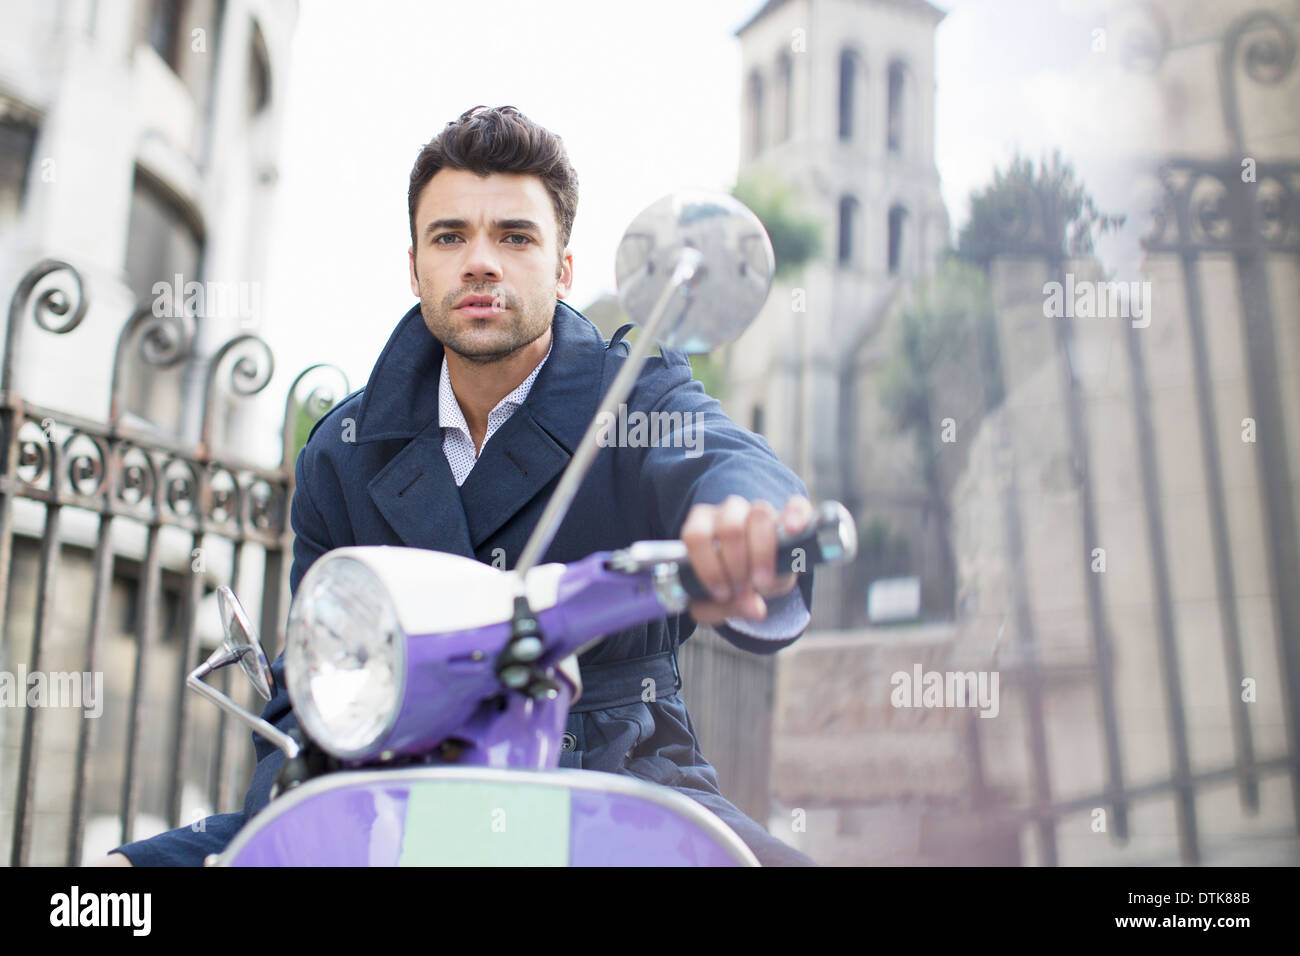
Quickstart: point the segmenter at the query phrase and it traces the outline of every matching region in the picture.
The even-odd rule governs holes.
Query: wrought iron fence
[[[19,326],[30,313],[38,327],[56,336],[70,333],[84,321],[89,305],[81,274],[69,263],[45,259],[26,273],[11,299],[0,383],[0,608],[10,608],[16,503],[24,498],[43,509],[26,674],[44,674],[48,668],[64,543],[60,524],[68,508],[94,515],[93,584],[82,649],[84,674],[101,673],[114,568],[123,558],[113,532],[125,523],[145,530],[143,555],[138,564],[133,666],[118,814],[122,842],[133,840],[141,802],[144,722],[158,720],[168,729],[166,819],[170,827],[179,826],[191,743],[189,702],[183,680],[199,657],[198,607],[217,583],[238,583],[250,544],[265,553],[260,599],[262,639],[273,657],[282,642],[291,541],[288,517],[293,480],[295,426],[302,414],[318,419],[349,389],[339,369],[315,364],[296,376],[286,395],[280,463],[266,468],[218,450],[214,439],[223,395],[252,396],[267,387],[274,366],[268,345],[252,333],[236,335],[212,354],[204,376],[202,422],[197,446],[126,422],[123,411],[129,358],[136,352],[148,368],[171,368],[192,357],[197,333],[194,317],[157,316],[148,305],[135,310],[123,326],[114,349],[108,420],[94,421],[26,401],[13,388]],[[195,560],[180,579],[176,666],[166,702],[146,698],[147,675],[162,638],[163,546],[165,528],[189,536],[190,554],[229,553],[228,577]],[[32,823],[42,757],[41,728],[49,716],[38,706],[23,708],[16,776],[12,781],[13,819],[10,864],[26,865],[32,852]],[[66,863],[80,863],[85,832],[91,757],[97,753],[98,720],[79,720],[67,828]],[[231,759],[225,715],[218,713],[207,783],[209,805],[220,808],[240,788],[229,772]],[[7,626],[0,647],[6,667],[22,648]],[[240,594],[254,607],[260,595]],[[321,378],[303,399],[297,395]]]
[[[1159,199],[1143,246],[1151,262],[1169,256],[1177,262],[1186,309],[1195,397],[1194,420],[1205,475],[1217,605],[1234,754],[1231,764],[1193,771],[1184,682],[1185,648],[1179,637],[1169,556],[1167,504],[1158,467],[1147,354],[1138,328],[1126,326],[1125,341],[1159,656],[1171,771],[1167,778],[1134,785],[1125,775],[1125,738],[1116,701],[1116,656],[1107,606],[1097,575],[1083,567],[1105,783],[1100,791],[1066,799],[1053,797],[1044,698],[1051,675],[1045,671],[1026,582],[1020,489],[1005,415],[998,438],[1004,519],[1017,646],[1015,671],[1024,696],[1029,756],[1029,806],[1007,812],[993,809],[988,793],[976,797],[987,810],[1035,828],[1042,861],[1051,866],[1059,860],[1057,830],[1064,817],[1102,807],[1109,809],[1112,838],[1125,842],[1130,836],[1129,813],[1135,800],[1173,796],[1180,860],[1191,865],[1204,859],[1196,810],[1197,793],[1235,778],[1242,808],[1252,815],[1260,809],[1259,778],[1270,773],[1289,774],[1295,826],[1300,827],[1300,541],[1279,360],[1278,315],[1295,316],[1273,306],[1277,289],[1270,277],[1270,262],[1296,263],[1300,253],[1300,162],[1254,162],[1254,177],[1243,177],[1243,138],[1237,82],[1239,68],[1258,84],[1277,84],[1294,70],[1297,42],[1289,24],[1271,12],[1257,11],[1241,16],[1224,32],[1219,60],[1221,105],[1233,152],[1218,159],[1166,156],[1158,163]],[[1245,670],[1237,598],[1242,594],[1234,564],[1207,333],[1203,265],[1210,256],[1229,259],[1235,278],[1250,406],[1264,440],[1255,444],[1286,743],[1285,753],[1259,754],[1255,745],[1250,710],[1241,693]],[[1060,316],[1055,325],[1056,362],[1068,428],[1068,446],[1078,484],[1080,534],[1088,550],[1099,543],[1087,417],[1073,360],[1074,319]],[[1058,238],[1050,230],[1051,213],[1025,201],[1015,220],[1006,222],[1008,245],[1018,256],[1035,255],[1047,262],[1049,279],[1064,282],[1066,266]],[[1153,70],[1166,52],[1168,29],[1155,31],[1156,44],[1143,47]],[[984,779],[977,719],[973,744],[978,779]]]

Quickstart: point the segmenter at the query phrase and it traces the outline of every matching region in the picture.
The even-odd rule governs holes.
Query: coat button
[[[575,735],[569,732],[565,732],[562,736],[561,743],[561,750],[564,752],[570,752],[575,750],[577,741]]]

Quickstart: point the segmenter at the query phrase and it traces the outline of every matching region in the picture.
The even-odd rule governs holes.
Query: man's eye
[[[449,244],[442,241],[445,239],[458,239],[459,237],[454,234],[446,233],[434,237],[434,244]]]
[[[522,242],[511,242],[508,244],[523,245],[532,242],[531,238],[522,234],[511,234],[505,238],[512,240],[515,239],[522,239]]]

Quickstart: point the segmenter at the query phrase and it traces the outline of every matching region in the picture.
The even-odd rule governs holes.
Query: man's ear
[[[564,299],[570,291],[573,281],[573,259],[571,251],[566,250],[559,267],[556,284],[556,292],[557,298]]]

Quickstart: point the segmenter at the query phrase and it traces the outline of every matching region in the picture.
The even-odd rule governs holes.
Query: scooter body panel
[[[476,767],[421,767],[336,773],[314,779],[277,798],[238,834],[216,864],[233,866],[719,866],[759,865],[750,850],[717,816],[682,794],[628,776],[569,769],[534,771]]]

